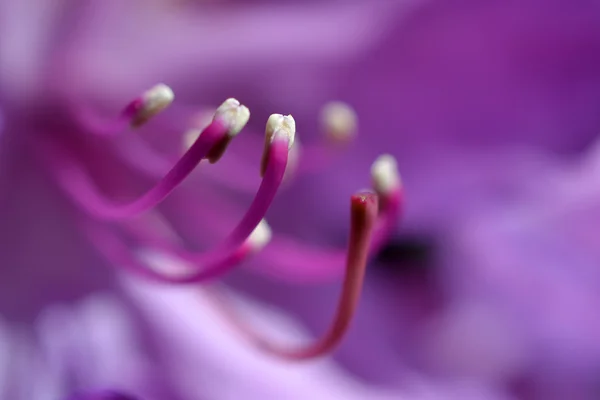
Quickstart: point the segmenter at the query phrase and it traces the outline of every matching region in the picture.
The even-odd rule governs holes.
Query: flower
[[[351,197],[348,272],[337,319],[322,340],[299,350],[276,347],[244,327],[251,340],[229,336],[232,324],[215,316],[215,295],[191,289],[161,287],[115,274],[111,268],[120,267],[161,282],[189,283],[216,278],[268,243],[270,232],[263,218],[283,179],[291,180],[296,172],[287,160],[293,158],[295,123],[291,116],[276,115],[268,119],[262,166],[263,180],[248,212],[222,243],[206,253],[193,252],[172,237],[180,229],[183,241],[195,236],[198,242],[207,241],[230,222],[226,198],[215,187],[240,178],[225,164],[222,176],[213,175],[204,195],[193,185],[180,185],[203,159],[216,164],[249,119],[248,108],[232,97],[221,103],[205,126],[206,108],[185,105],[166,110],[176,95],[168,85],[145,86],[160,76],[182,77],[199,54],[184,54],[190,47],[181,42],[200,20],[180,14],[159,17],[154,6],[142,7],[134,2],[80,2],[67,8],[47,1],[2,3],[2,61],[0,65],[0,100],[4,118],[1,137],[2,231],[1,257],[4,267],[1,299],[2,397],[17,399],[66,397],[70,392],[77,398],[211,398],[296,396],[288,387],[293,381],[304,398],[398,398],[398,388],[390,392],[355,381],[327,359],[322,363],[291,368],[277,357],[297,360],[326,355],[342,338],[357,302],[372,234],[377,246],[384,244],[401,206],[402,190],[392,157],[378,158],[373,167],[374,192],[357,192]],[[225,68],[248,70],[273,62],[266,70],[278,70],[293,62],[292,49],[311,43],[307,38],[271,43],[261,36],[255,43],[267,43],[266,49],[246,43],[236,45],[229,36],[218,42],[215,51],[202,53],[216,71]],[[344,23],[357,21],[370,28],[369,16],[385,16],[389,6],[335,8]],[[353,130],[352,111],[338,103],[324,114],[338,142],[344,129]],[[323,54],[334,48],[340,56],[361,47],[332,37],[330,43],[317,36]],[[300,17],[298,21],[282,18],[288,31],[312,16],[299,9],[282,8],[284,16]],[[415,380],[410,395],[419,398],[433,396],[436,390]],[[185,137],[164,134],[191,127],[193,142],[181,155]],[[222,368],[242,381],[215,385],[212,376],[220,377]],[[128,103],[116,118],[109,118],[117,103],[139,90],[140,94]],[[202,228],[199,236],[177,224],[177,215]],[[284,323],[270,316],[261,319],[285,332]],[[243,66],[230,67],[250,52],[255,57]],[[263,311],[255,307],[241,315],[250,319]],[[217,10],[211,17],[227,17],[231,24],[231,13]],[[22,29],[24,22],[38,19],[35,29]],[[312,374],[324,381],[305,387]],[[204,264],[205,269],[183,265],[182,261]],[[172,269],[183,267],[186,277],[174,275]],[[315,159],[327,146],[314,145]],[[127,49],[126,57],[119,57],[120,45]],[[257,138],[248,138],[248,154]],[[335,253],[335,261],[344,261],[343,254]],[[174,166],[169,172],[162,169],[171,162]],[[331,19],[320,23],[329,28]],[[242,179],[249,170],[240,170]],[[247,21],[241,13],[238,22]]]
[[[6,398],[57,397],[75,390],[74,396],[134,396],[143,398],[248,397],[354,398],[490,398],[508,396],[591,398],[597,349],[594,342],[593,291],[580,277],[563,278],[569,266],[593,277],[594,239],[572,198],[593,202],[594,194],[572,186],[581,173],[583,189],[593,180],[593,170],[570,175],[567,165],[591,144],[596,136],[598,22],[595,7],[560,0],[477,3],[468,1],[409,3],[378,1],[350,4],[180,6],[131,2],[82,2],[67,9],[50,2],[4,2],[0,15],[0,97],[3,114],[2,156],[2,261],[8,265],[0,293],[6,366],[18,359],[17,367],[4,373]],[[290,340],[297,330],[243,296],[237,289],[285,308],[317,334],[332,318],[324,303],[336,303],[333,287],[295,288],[299,283],[337,283],[346,266],[350,272],[337,324],[326,339],[300,351],[276,346],[242,322]],[[378,263],[396,269],[395,278],[378,271],[367,276],[366,295],[353,327],[333,361],[327,357],[316,364],[283,365],[279,358],[306,359],[326,352],[338,342],[356,303],[357,284],[363,276],[371,227]],[[157,285],[111,271],[121,266],[148,278],[177,284],[216,278],[246,260],[254,271],[232,274],[222,315],[221,292]],[[381,209],[376,217],[374,195],[361,192],[353,196],[349,264],[339,246],[347,231],[347,197],[370,178]],[[539,284],[546,303],[528,293],[538,276],[531,265],[550,264],[553,271]],[[392,242],[387,241],[403,208],[404,187],[409,195],[405,232]],[[53,14],[28,30],[17,16],[20,9],[27,16]],[[22,381],[23,371],[35,371],[36,387]],[[568,226],[572,238],[549,233],[556,227]],[[214,385],[226,374],[238,383]],[[122,219],[152,209],[141,218]],[[140,94],[117,114],[135,92]],[[258,133],[267,122],[266,139]],[[198,270],[197,263],[214,267]]]

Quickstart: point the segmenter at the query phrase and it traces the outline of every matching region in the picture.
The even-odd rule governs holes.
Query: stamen
[[[158,84],[146,91],[132,101],[123,109],[118,117],[111,121],[97,115],[95,111],[85,107],[78,105],[74,113],[76,118],[85,128],[94,134],[108,136],[114,136],[122,132],[129,125],[133,128],[138,128],[170,105],[174,99],[174,94],[170,87],[164,84]]]
[[[354,194],[351,199],[351,224],[346,266],[346,273],[343,284],[342,292],[338,303],[337,310],[329,329],[320,339],[311,344],[296,349],[284,347],[273,343],[250,327],[236,315],[233,309],[222,299],[218,301],[217,305],[237,330],[259,348],[264,351],[278,357],[295,361],[311,359],[325,355],[333,351],[343,338],[348,329],[355,312],[362,289],[364,278],[370,241],[374,227],[377,214],[378,202],[377,195],[366,192]]]
[[[151,243],[146,243],[142,246],[150,246],[143,249],[137,257],[132,254],[127,246],[110,230],[96,223],[82,223],[84,230],[95,247],[111,264],[142,277],[159,283],[176,284],[192,284],[204,282],[218,278],[230,271],[267,244],[271,236],[271,231],[265,221],[261,221],[245,242],[230,254],[222,254],[221,259],[216,258],[205,263],[195,263],[192,255],[181,252],[177,254],[167,251],[154,249]],[[172,269],[176,269],[179,273],[173,273]]]
[[[373,188],[379,196],[380,205],[379,206],[382,211],[377,222],[376,231],[373,241],[373,247],[378,253],[388,241],[396,225],[402,211],[402,207],[404,200],[401,178],[398,171],[396,159],[391,155],[385,154],[378,157],[372,165],[371,170],[371,176]]]
[[[323,281],[337,276],[342,267],[345,255],[343,251],[336,249],[325,249],[301,242],[278,234],[269,247],[260,256],[261,264],[265,264],[265,272],[275,274],[281,279],[290,279],[296,282],[302,279],[306,282]],[[388,241],[397,225],[404,207],[404,194],[396,167],[396,163],[392,156],[386,155],[378,158],[373,164],[371,169],[373,185],[378,196],[379,202],[379,213],[376,223],[371,248],[373,254],[377,254]]]
[[[127,106],[123,112],[124,116],[131,116],[131,126],[135,128],[139,127],[146,123],[148,120],[162,111],[170,105],[174,99],[174,94],[170,87],[162,83],[156,85],[142,94],[139,98],[133,101]]]
[[[280,114],[272,114],[267,121],[265,132],[265,140],[264,149],[261,162],[261,177],[264,176],[267,165],[269,161],[270,150],[275,140],[286,140],[288,145],[288,150],[291,150],[295,140],[296,127],[294,118],[290,115],[284,116]]]
[[[250,113],[247,107],[241,105],[239,101],[233,98],[228,98],[222,105],[217,108],[212,122],[220,121],[227,127],[227,135],[221,142],[212,149],[210,151],[207,157],[210,163],[214,163],[220,159],[232,139],[242,130],[249,120]]]
[[[388,154],[385,154],[378,157],[371,167],[371,174],[373,187],[380,196],[387,197],[395,191],[401,186],[401,183],[397,168],[397,163],[394,157]]]
[[[302,174],[317,173],[327,168],[332,162],[341,149],[344,148],[353,141],[357,134],[358,126],[358,118],[354,110],[346,103],[338,101],[334,101],[326,104],[321,110],[320,123],[320,128],[325,139],[322,143],[310,144],[302,148],[302,155],[301,162],[298,168],[298,173]]]
[[[136,135],[129,135],[122,138],[117,150],[123,161],[140,172],[153,179],[160,179],[171,167],[173,163],[177,161],[179,155],[165,154],[153,148]],[[223,185],[233,190],[247,192],[254,192],[259,183],[256,176],[249,173],[249,165],[235,157],[235,154],[230,154],[219,169],[206,168],[202,170],[203,176],[211,179],[218,184]],[[200,134],[213,120],[216,110],[211,111],[205,110],[195,113],[190,120],[190,124],[182,136],[182,149],[186,152],[198,138]],[[189,114],[184,117],[189,118]],[[218,146],[221,150],[223,146]]]
[[[232,253],[243,243],[247,241],[253,231],[258,235],[255,231],[265,216],[282,182],[287,164],[289,148],[289,136],[277,131],[268,151],[268,162],[263,179],[254,199],[245,214],[232,231],[223,241],[212,250],[201,252],[189,252],[170,242],[157,238],[142,237],[142,240],[151,241],[152,246],[164,252],[173,254],[191,263],[208,264],[221,260],[224,256]],[[253,243],[257,243],[256,235]],[[140,238],[139,232],[135,235]]]
[[[327,138],[332,142],[345,144],[352,140],[356,136],[357,130],[357,116],[354,110],[347,104],[343,102],[336,101],[325,104],[321,112],[321,123],[322,129]]]
[[[146,267],[126,256],[126,251],[114,238],[106,238],[107,234],[94,233],[98,228],[92,230],[92,237],[96,237],[97,246],[104,249],[104,253],[123,264],[129,265],[131,270],[139,272],[152,279],[175,283],[191,283],[219,276],[237,264],[246,257],[248,251],[255,252],[265,243],[267,236],[267,225],[260,225],[282,181],[287,164],[289,144],[289,136],[277,133],[269,149],[268,162],[264,177],[255,198],[244,216],[228,237],[221,244],[211,251],[196,253],[186,251],[170,242],[166,242],[161,238],[151,238],[141,235],[139,231],[133,234],[162,252],[194,264],[202,264],[206,270],[189,277],[175,278],[168,276],[162,276],[158,273],[148,272]],[[204,137],[203,133],[198,140]],[[247,246],[242,245],[247,242]]]
[[[299,175],[319,172],[328,167],[339,152],[339,144],[347,144],[356,136],[357,128],[357,119],[356,114],[348,104],[340,102],[331,102],[324,106],[321,115],[321,129],[324,140],[319,143],[315,143],[303,145],[295,137],[293,146],[290,150],[290,155],[284,180],[288,182]],[[206,171],[208,177],[214,180],[219,184],[240,192],[254,191],[253,178],[243,171],[251,170],[243,157],[238,157],[233,153],[228,156],[228,166],[217,174],[210,170]],[[243,138],[244,147],[249,154],[259,146],[265,147],[265,143],[259,144],[253,135],[248,135]],[[277,115],[272,122],[276,123],[283,116]],[[236,170],[235,174],[227,173],[228,170]]]
[[[132,217],[153,208],[161,202],[191,173],[201,160],[213,154],[216,147],[220,153],[225,150],[223,143],[233,132],[237,133],[242,126],[237,115],[221,114],[215,116],[212,123],[204,130],[191,148],[180,158],[172,169],[152,188],[137,199],[127,204],[115,204],[98,193],[91,179],[76,161],[72,159],[67,153],[54,149],[54,153],[58,152],[63,154],[55,154],[51,161],[55,166],[53,170],[61,186],[83,209],[93,216],[106,219],[120,219]]]
[[[148,177],[154,179],[160,179],[177,159],[180,155],[165,154],[151,147],[138,136],[130,135],[122,139],[117,149],[123,161]],[[202,170],[203,176],[211,179],[218,184],[233,190],[253,193],[258,185],[258,177],[249,173],[249,164],[237,158],[235,154],[228,154],[227,160],[219,160],[222,164],[219,169],[206,168]],[[215,110],[210,113],[206,110],[197,113],[190,121],[190,125],[182,136],[182,149],[186,152],[198,138],[202,130],[206,128],[212,122]]]

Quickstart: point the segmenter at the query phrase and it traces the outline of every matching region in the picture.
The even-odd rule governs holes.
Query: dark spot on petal
[[[116,391],[110,390],[105,391],[92,393],[81,393],[71,396],[68,400],[142,400],[137,397],[131,395]]]
[[[373,265],[380,270],[403,275],[405,274],[410,275],[423,273],[431,269],[434,263],[434,254],[435,252],[433,239],[425,236],[415,235],[405,235],[392,238],[375,257]]]

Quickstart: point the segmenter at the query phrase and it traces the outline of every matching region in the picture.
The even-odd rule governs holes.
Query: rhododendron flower
[[[148,87],[128,102],[123,94],[139,84],[151,85],[148,76],[167,74],[158,68],[144,75],[145,64],[140,56],[125,86],[86,51],[99,48],[84,41],[96,38],[98,25],[103,26],[102,36],[110,36],[112,12],[143,22],[163,22],[149,11],[112,2],[84,2],[69,7],[43,2],[5,2],[2,6],[2,63],[0,67],[0,101],[3,112],[1,144],[2,259],[3,273],[0,307],[2,314],[2,398],[59,398],[71,393],[77,398],[221,398],[298,396],[302,398],[397,398],[397,394],[361,385],[327,361],[317,373],[320,378],[302,394],[290,387],[293,379],[305,385],[312,367],[291,366],[287,363],[327,356],[343,338],[356,308],[368,257],[385,243],[398,218],[404,196],[393,156],[381,156],[372,163],[372,191],[359,190],[350,195],[350,223],[348,249],[302,255],[306,246],[292,239],[275,246],[274,253],[299,268],[305,262],[340,263],[346,267],[340,301],[330,329],[316,342],[277,345],[248,323],[261,311],[237,312],[231,298],[201,289],[186,289],[182,285],[199,284],[219,278],[266,246],[273,234],[264,218],[282,183],[291,183],[303,170],[302,159],[310,166],[327,155],[329,145],[317,143],[295,151],[296,123],[291,115],[272,114],[266,119],[265,140],[249,135],[243,153],[257,156],[254,165],[243,159],[207,177],[193,173],[198,166],[206,170],[223,160],[250,118],[250,110],[233,97],[212,105],[216,109],[188,102],[178,107],[174,91],[163,82]],[[344,104],[335,103],[324,109],[324,133],[338,141],[355,133],[354,112]],[[236,188],[253,175],[261,178],[246,212],[236,221],[223,185]],[[240,368],[237,383],[215,383],[212,375],[200,380],[201,373],[215,374],[226,362]],[[184,301],[162,295],[170,284],[187,294]],[[113,53],[103,55],[118,71],[128,70]],[[354,5],[346,17],[363,18]],[[22,28],[38,17],[36,29]],[[119,101],[124,105],[120,113],[111,115]],[[125,275],[137,276],[131,283],[123,283]],[[186,231],[178,216],[195,229]],[[231,367],[223,381],[236,375]],[[201,351],[203,341],[212,352]],[[264,317],[276,327],[279,321]],[[147,290],[145,280],[155,281]],[[235,63],[238,58],[219,61]],[[140,29],[148,36],[153,30]]]
[[[43,0],[0,3],[0,220],[0,256],[4,271],[0,286],[0,394],[2,398],[145,399],[240,398],[338,398],[495,399],[508,393],[519,398],[594,398],[594,377],[597,360],[594,278],[593,201],[594,162],[572,169],[598,132],[600,20],[597,6],[563,0],[411,2],[382,1],[284,4],[225,2],[208,6],[197,2],[83,1],[71,4]],[[368,260],[379,270],[366,276],[365,297],[357,304]],[[255,299],[267,300],[290,315],[264,309]],[[397,231],[397,222],[406,211],[406,229]],[[289,320],[298,316],[303,328]]]

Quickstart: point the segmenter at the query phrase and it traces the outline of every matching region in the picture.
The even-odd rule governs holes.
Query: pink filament
[[[265,175],[253,201],[247,211],[229,235],[221,243],[211,250],[200,252],[191,252],[180,247],[160,236],[153,235],[148,231],[142,233],[136,230],[130,231],[133,236],[152,247],[191,263],[212,264],[219,261],[223,256],[236,251],[248,238],[264,217],[274,198],[283,179],[288,157],[288,139],[275,139],[271,145],[269,151],[269,160]]]
[[[283,178],[288,155],[288,140],[274,140],[269,150],[270,156],[265,176],[254,200],[245,215],[225,240],[214,249],[204,252],[194,253],[181,248],[170,242],[163,237],[152,234],[149,229],[144,232],[134,229],[129,229],[129,234],[135,238],[146,247],[159,250],[171,257],[193,264],[195,268],[187,274],[182,276],[174,276],[149,269],[143,262],[130,255],[126,246],[113,234],[109,230],[87,224],[84,228],[92,241],[100,252],[115,265],[119,265],[129,271],[158,282],[176,284],[188,284],[202,282],[216,278],[226,273],[246,259],[253,250],[251,244],[247,242],[248,238],[263,218],[271,203]]]
[[[216,304],[225,315],[239,333],[248,339],[261,350],[281,358],[292,360],[301,360],[312,359],[329,353],[338,345],[348,329],[356,309],[362,289],[370,244],[377,216],[377,195],[370,193],[359,193],[352,196],[351,201],[351,223],[349,243],[346,262],[346,272],[341,293],[336,312],[330,327],[324,335],[313,343],[299,348],[288,348],[273,343],[254,330],[238,317],[230,305],[221,298],[216,298]]]
[[[125,204],[116,204],[105,198],[99,193],[90,178],[80,166],[66,154],[56,154],[50,157],[54,167],[53,170],[60,185],[73,199],[79,206],[94,217],[110,220],[115,220],[132,217],[155,207],[161,202],[179,185],[210,152],[218,144],[227,137],[227,126],[222,122],[216,119],[206,128],[186,153],[182,156],[171,170],[153,187],[135,200]]]
[[[389,240],[390,236],[393,232],[400,218],[404,208],[404,192],[400,186],[388,194],[379,196],[380,202],[379,208],[381,211],[378,218],[375,229],[372,246],[372,252],[377,253],[382,249]]]
[[[254,135],[248,134],[236,141],[244,150],[244,154],[237,154],[235,148],[233,148],[227,159],[220,165],[225,171],[225,173],[214,170],[206,171],[206,176],[218,184],[229,189],[235,190],[239,192],[246,193],[254,190],[254,186],[255,176],[246,172],[252,170],[252,166],[247,161],[245,155],[250,154],[259,154],[262,149],[263,143],[257,139],[258,135]],[[299,156],[298,165],[292,170],[288,171],[290,176],[286,176],[286,181],[291,180],[288,178],[297,178],[301,176],[319,173],[328,168],[333,162],[335,158],[342,150],[344,146],[334,143],[327,143],[324,139],[321,142],[307,145],[299,143],[295,144],[299,152]],[[231,170],[236,172],[230,174],[226,172]]]
[[[310,281],[319,281],[337,276],[338,272],[346,257],[345,252],[338,250],[324,250],[286,237],[275,237],[268,248],[259,256],[261,264],[265,264],[268,272],[274,274],[279,278],[292,279],[295,283],[299,280]],[[380,199],[380,211],[375,225],[371,247],[371,254],[376,254],[385,245],[398,222],[403,208],[403,190],[399,188],[390,194]],[[276,266],[276,268],[269,268],[269,266]]]
[[[248,243],[241,246],[235,251],[228,255],[224,255],[222,259],[214,261],[210,264],[202,265],[195,265],[194,269],[183,275],[175,276],[161,272],[152,269],[136,257],[131,254],[128,248],[113,232],[95,223],[82,224],[85,232],[98,251],[112,264],[127,271],[159,283],[180,284],[190,284],[208,281],[219,277],[232,269],[241,263],[252,253],[252,248]]]
[[[122,160],[135,169],[151,178],[155,178],[160,177],[168,171],[173,162],[174,156],[163,154],[154,149],[141,138],[135,135],[123,137],[117,149]],[[256,188],[259,177],[251,171],[255,169],[244,160],[228,150],[228,156],[219,161],[219,168],[202,169],[203,176],[208,178],[215,183],[223,187],[240,192],[246,193],[253,192]]]

